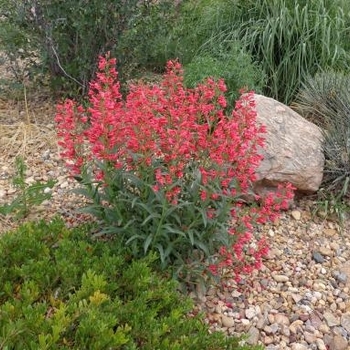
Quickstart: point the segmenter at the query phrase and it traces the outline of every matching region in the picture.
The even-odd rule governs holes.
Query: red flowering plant
[[[223,81],[210,79],[193,89],[184,88],[182,66],[176,61],[169,61],[161,83],[152,85],[141,82],[131,86],[126,99],[122,98],[115,68],[116,59],[100,56],[98,77],[90,84],[89,107],[84,107],[69,99],[58,106],[56,118],[61,153],[71,173],[82,185],[82,192],[91,202],[86,210],[96,216],[102,224],[102,234],[118,234],[136,257],[155,250],[159,255],[162,268],[171,266],[178,277],[183,277],[186,271],[202,274],[205,270],[219,276],[227,267],[235,277],[259,267],[268,249],[265,239],[254,234],[255,225],[274,219],[281,208],[286,208],[288,199],[293,196],[291,188],[283,188],[278,197],[272,194],[261,200],[259,205],[244,205],[243,197],[251,192],[251,185],[256,179],[255,171],[261,159],[257,149],[263,146],[264,127],[256,124],[255,102],[252,93],[244,93],[238,101],[231,116],[225,114],[226,101],[224,95],[226,88]]]

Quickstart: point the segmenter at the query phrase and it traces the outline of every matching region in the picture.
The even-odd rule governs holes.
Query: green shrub
[[[350,12],[344,12],[340,1],[312,1],[302,2],[295,0],[266,0],[259,2],[248,2],[242,12],[241,21],[238,26],[239,36],[244,46],[261,65],[268,78],[264,93],[289,105],[295,96],[300,85],[308,75],[313,75],[321,69],[331,68],[336,69],[346,69],[350,62],[349,58]]]
[[[349,186],[350,174],[350,75],[343,73],[330,71],[317,74],[315,77],[308,77],[298,95],[297,100],[294,105],[298,112],[322,128],[324,137],[324,152],[326,160],[325,164],[323,184],[322,185],[323,189],[328,195],[333,194],[337,199],[346,198],[350,198]]]
[[[141,260],[130,261],[128,253],[122,245],[116,241],[93,240],[86,227],[67,231],[62,221],[56,219],[49,223],[42,222],[23,225],[17,231],[4,234],[0,240],[0,336],[0,349],[181,349],[246,349],[238,345],[239,339],[226,337],[221,333],[210,334],[200,316],[192,317],[186,316],[193,304],[176,290],[176,283],[165,279],[153,271],[150,267],[154,258],[150,256]]]
[[[194,0],[190,1],[182,1],[179,10],[178,20],[174,25],[167,40],[166,53],[167,57],[172,58],[179,58],[180,62],[185,65],[191,62],[193,58],[198,56],[202,46],[206,44],[208,40],[224,33],[228,35],[232,34],[232,28],[236,18],[239,18],[237,4],[231,0]],[[211,43],[222,49],[223,44],[219,39]]]
[[[155,2],[146,1],[139,7],[139,11],[132,17],[127,28],[121,35],[117,48],[113,53],[118,58],[119,72],[121,67],[122,79],[134,78],[142,74],[147,70],[158,73],[164,71],[164,67],[166,63],[170,58],[175,58],[171,54],[168,49],[169,42],[174,25],[179,19],[178,6],[174,0],[163,0]]]
[[[121,66],[135,65],[134,59],[141,59],[141,49],[146,48],[148,36],[153,37],[154,31],[159,33],[160,19],[157,26],[153,25],[154,12],[155,5],[150,6],[148,1],[131,0],[127,1],[116,0],[105,2],[90,0],[87,7],[85,0],[51,1],[39,1],[31,0],[24,2],[20,2],[13,0],[0,0],[2,21],[3,26],[0,30],[0,44],[10,58],[15,60],[20,54],[25,57],[32,57],[34,51],[41,58],[37,60],[43,71],[49,73],[50,82],[55,91],[63,90],[70,95],[83,94],[87,92],[89,80],[95,75],[97,58],[100,55],[110,51],[120,58],[120,71],[123,71]],[[154,26],[143,34],[138,28],[139,19]],[[123,33],[137,30],[135,35],[130,38],[126,35],[122,40]],[[136,53],[134,38],[137,38],[137,47],[140,52]],[[152,52],[152,48],[149,48],[148,53]]]
[[[212,43],[219,38],[212,38],[200,51],[198,55],[188,64],[184,67],[185,71],[185,84],[192,88],[203,81],[208,77],[212,77],[216,79],[224,78],[228,90],[226,94],[228,99],[228,104],[232,109],[234,106],[234,101],[238,99],[239,95],[239,90],[243,88],[257,92],[261,92],[264,80],[264,74],[259,70],[258,66],[252,63],[251,56],[242,49],[238,40],[231,43],[226,43],[222,42],[222,48],[221,50]]]

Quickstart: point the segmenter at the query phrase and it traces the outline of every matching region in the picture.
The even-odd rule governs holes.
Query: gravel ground
[[[248,333],[248,344],[263,344],[266,349],[284,349],[301,350],[305,349],[332,350],[350,349],[350,227],[348,218],[344,229],[334,221],[313,215],[316,203],[305,198],[298,201],[290,211],[282,213],[281,218],[273,224],[264,226],[260,229],[269,238],[271,250],[261,270],[238,284],[232,283],[226,287],[210,287],[203,293],[195,296],[197,309],[206,313],[211,329],[223,331],[230,335]],[[20,123],[4,126],[2,122],[0,148],[7,150],[0,157],[0,204],[8,202],[16,196],[16,190],[10,183],[14,172],[13,161],[17,154],[23,155],[28,168],[26,174],[27,184],[56,178],[57,182],[52,191],[52,199],[45,202],[33,210],[26,220],[50,219],[58,214],[64,218],[68,226],[73,226],[89,219],[74,212],[84,199],[70,193],[75,183],[69,179],[59,157],[52,124],[24,125]],[[0,232],[4,232],[17,226],[20,222],[0,216]]]

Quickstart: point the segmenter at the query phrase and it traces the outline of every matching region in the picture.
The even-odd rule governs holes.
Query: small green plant
[[[5,215],[14,214],[17,219],[25,218],[30,212],[33,206],[40,205],[43,201],[51,198],[51,193],[47,193],[44,189],[48,188],[52,189],[56,182],[57,181],[51,180],[44,182],[40,182],[38,181],[30,185],[27,184],[25,180],[26,165],[25,164],[22,157],[16,157],[15,163],[16,169],[16,173],[13,179],[13,185],[19,192],[14,200],[9,204],[5,204],[0,207],[0,214]]]
[[[325,190],[321,188],[318,193],[318,198],[315,209],[313,212],[314,216],[316,214],[322,218],[331,220],[336,221],[339,225],[341,229],[344,229],[344,225],[350,218],[350,200],[344,200],[344,196],[348,196],[349,176],[345,182],[343,188],[341,192],[336,194]]]
[[[193,302],[177,291],[177,283],[160,275],[153,270],[154,256],[150,255],[140,260],[130,260],[130,254],[119,239],[106,241],[98,240],[90,235],[91,227],[86,226],[71,230],[66,229],[63,220],[55,219],[50,223],[41,222],[22,225],[18,230],[4,234],[0,241],[0,349],[91,349],[106,350],[110,349],[175,350],[189,349],[196,350],[252,349],[252,347],[240,346],[240,339],[233,337],[228,338],[221,332],[210,333],[201,315],[189,316],[193,306]]]

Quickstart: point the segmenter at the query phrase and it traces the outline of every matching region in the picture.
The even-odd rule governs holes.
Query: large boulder
[[[256,107],[257,111],[257,122],[266,126],[267,132],[265,136],[265,148],[258,151],[265,157],[258,169],[257,174],[258,175],[257,190],[272,188],[282,182],[289,182],[295,186],[300,192],[314,192],[318,190],[322,180],[324,164],[324,156],[322,148],[322,132],[315,124],[311,123],[287,106],[273,99],[261,95],[255,94]]]

